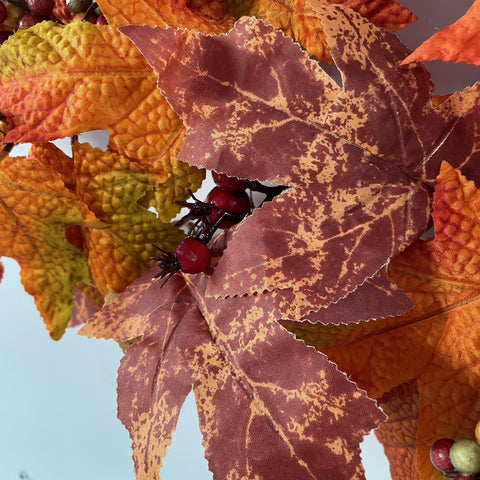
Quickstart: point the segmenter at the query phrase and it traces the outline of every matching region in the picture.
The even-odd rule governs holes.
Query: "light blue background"
[[[30,298],[20,285],[18,267],[14,261],[4,258],[5,276],[0,285],[0,329],[2,336],[0,347],[0,480],[17,480],[23,471],[33,480],[133,480],[130,442],[127,432],[116,418],[116,372],[122,353],[114,341],[90,340],[76,335],[76,329],[68,331],[60,342],[51,341]],[[190,395],[182,411],[179,423],[161,473],[163,480],[211,479],[203,455],[193,399]],[[437,30],[462,15],[472,2],[468,0],[408,0],[403,2],[420,16],[420,21],[399,34],[411,49]],[[437,86],[436,93],[442,94],[474,83],[479,77],[479,68],[465,65],[445,65],[439,62],[428,63]],[[380,447],[373,436],[368,436],[362,447],[367,480],[389,480],[388,465]]]

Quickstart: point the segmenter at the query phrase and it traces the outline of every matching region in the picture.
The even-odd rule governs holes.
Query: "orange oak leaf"
[[[472,120],[478,113],[478,87],[450,97],[435,110],[431,105],[432,89],[428,74],[421,65],[401,69],[398,64],[408,52],[395,35],[380,30],[352,11],[340,6],[311,2],[322,17],[334,58],[343,76],[342,89],[288,37],[257,20],[244,18],[227,35],[207,36],[191,31],[132,26],[120,27],[121,31],[133,39],[152,66],[159,79],[159,88],[182,118],[188,131],[179,157],[190,163],[239,177],[246,176],[292,187],[246,219],[220,260],[210,280],[206,295],[214,297],[292,288],[296,296],[286,317],[300,318],[312,310],[326,307],[354,291],[426,229],[429,217],[430,192],[442,160],[448,158],[459,163],[465,158],[464,171],[475,172],[474,159],[478,158],[478,133],[471,129]],[[463,157],[458,155],[458,138],[462,141]]]
[[[416,50],[406,57],[403,63],[405,64],[416,61],[423,61],[438,60],[458,62],[464,62],[476,65],[480,65],[480,55],[478,45],[480,33],[479,23],[480,19],[480,0],[475,0],[473,4],[463,16],[454,23],[444,28],[422,43]]]
[[[159,479],[159,471],[178,418],[180,408],[192,386],[195,394],[206,457],[215,478],[310,479],[321,478],[364,479],[358,447],[363,435],[383,419],[381,411],[323,355],[297,341],[276,322],[282,300],[274,293],[216,300],[204,298],[205,278],[175,275],[162,288],[160,282],[151,282],[151,270],[136,281],[84,326],[79,333],[88,337],[111,338],[119,341],[141,337],[128,348],[119,368],[118,387],[118,414],[131,435],[136,478],[140,480]]]
[[[47,164],[33,157],[8,157],[4,151],[0,161],[0,212],[2,228],[0,243],[0,255],[11,257],[18,261],[21,267],[21,281],[27,292],[34,297],[36,305],[44,320],[51,337],[55,339],[60,338],[68,322],[73,304],[72,290],[75,285],[89,283],[90,277],[86,259],[80,250],[68,242],[64,232],[68,226],[77,225],[96,227],[102,227],[101,223],[85,204],[76,197],[64,184],[60,175]]]
[[[322,25],[319,17],[310,5],[309,0],[252,0],[248,1],[232,0],[226,0],[223,7],[237,18],[248,15],[262,20],[295,39],[312,55],[318,59],[330,63],[332,62]],[[396,30],[416,20],[415,16],[405,7],[395,0],[328,0],[332,3],[344,4],[368,19],[378,26],[390,31]]]
[[[413,300],[416,307],[399,317],[340,327],[325,327],[309,324],[293,330],[307,342],[325,353],[375,398],[381,397],[384,393],[405,382],[416,378],[419,395],[419,409],[415,441],[418,454],[417,468],[423,480],[442,478],[429,461],[429,450],[434,441],[441,437],[462,438],[473,438],[475,425],[480,417],[480,352],[478,345],[480,326],[476,320],[480,313],[480,258],[478,253],[480,245],[480,193],[473,182],[469,181],[447,163],[443,163],[435,190],[433,215],[435,232],[433,240],[419,240],[392,261],[388,268],[389,275]]]

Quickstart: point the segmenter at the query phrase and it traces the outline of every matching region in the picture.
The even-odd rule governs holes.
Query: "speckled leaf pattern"
[[[338,87],[291,39],[256,20],[242,18],[226,36],[206,36],[190,31],[131,26],[121,27],[121,31],[134,40],[159,76],[159,87],[189,129],[179,157],[191,163],[241,177],[248,171],[249,177],[286,185],[291,188],[248,218],[233,239],[211,278],[206,294],[213,297],[258,292],[275,288],[294,288],[296,318],[337,301],[353,291],[426,229],[429,216],[430,191],[443,157],[458,162],[462,161],[453,150],[459,138],[467,135],[464,169],[474,164],[478,154],[478,135],[469,127],[478,97],[477,89],[464,94],[464,98],[449,99],[436,110],[431,107],[432,88],[428,74],[421,65],[402,69],[398,65],[408,52],[393,34],[382,31],[344,7],[311,1],[312,5],[321,17],[332,48],[332,54],[343,75],[343,89]]]
[[[367,280],[352,293],[327,307],[309,313],[300,320],[313,324],[334,325],[345,324],[403,314],[414,306],[412,301],[398,288],[383,275],[379,275]],[[281,318],[294,318],[296,310],[290,301],[283,304],[281,310]],[[282,320],[282,324],[286,325],[295,326],[298,321],[290,320]],[[294,299],[293,292],[290,299]]]
[[[366,433],[383,419],[381,411],[323,355],[297,341],[275,321],[284,298],[275,293],[239,298],[213,300],[204,297],[205,280],[201,278],[176,275],[161,289],[160,282],[150,282],[153,270],[136,281],[91,320],[81,331],[82,335],[123,340],[142,336],[127,350],[119,372],[119,416],[130,432],[134,454],[136,479],[153,480],[159,478],[159,469],[172,435],[181,405],[193,385],[199,413],[205,453],[215,478],[272,479],[285,478],[306,479],[327,478],[350,479],[364,478],[358,444]]]
[[[7,157],[4,151],[0,163],[0,212],[2,228],[0,243],[0,255],[14,258],[21,265],[21,281],[27,292],[34,297],[35,303],[52,338],[57,339],[61,337],[68,323],[73,304],[72,290],[75,285],[89,283],[90,277],[86,260],[81,250],[69,243],[65,234],[66,227],[73,225],[81,225],[93,227],[101,226],[100,220],[65,186],[59,173],[45,163],[34,157]]]
[[[259,19],[290,36],[301,44],[311,56],[315,56],[319,60],[331,63],[332,61],[320,18],[313,10],[308,0],[252,0],[248,1],[236,0],[225,0],[224,8],[238,18],[242,16],[253,16]],[[387,30],[392,31],[402,28],[407,24],[415,21],[416,17],[405,7],[395,0],[330,0],[330,3],[334,3],[346,5],[356,11],[376,25]]]
[[[442,437],[459,438],[473,438],[474,426],[480,416],[480,357],[478,342],[480,334],[478,323],[480,290],[479,286],[480,194],[475,185],[445,162],[441,169],[434,199],[434,212],[435,237],[429,241],[419,240],[392,261],[389,267],[389,278],[397,283],[413,300],[415,307],[403,315],[395,318],[339,327],[308,326],[296,328],[297,335],[324,352],[374,398],[378,398],[398,385],[416,378],[420,398],[416,437],[419,458],[417,467],[423,479],[440,479],[429,459],[429,448],[435,440]]]
[[[467,12],[459,19],[454,23],[444,28],[425,41],[413,52],[404,60],[404,63],[419,61],[425,61],[438,60],[458,62],[464,62],[476,65],[480,65],[480,56],[478,47],[480,8],[480,0],[475,0]]]

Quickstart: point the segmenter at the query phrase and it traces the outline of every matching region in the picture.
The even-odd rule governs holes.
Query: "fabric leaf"
[[[99,28],[87,22],[76,22],[63,26],[50,22],[41,22],[34,27],[16,32],[0,47],[0,74],[1,92],[0,109],[13,123],[13,127],[7,134],[6,141],[44,141],[96,129],[107,129],[134,108],[152,91],[152,77],[148,67],[132,44],[109,27]],[[139,81],[138,75],[143,76],[143,82]]]
[[[198,409],[206,456],[215,478],[288,478],[309,479],[327,477],[351,479],[364,478],[360,461],[358,444],[365,433],[384,418],[379,409],[322,355],[298,342],[275,321],[279,303],[275,294],[215,300],[204,297],[205,282],[195,283],[192,277],[173,276],[162,289],[160,282],[151,282],[152,272],[148,272],[94,317],[81,331],[82,335],[123,340],[140,337],[127,351],[119,371],[119,416],[131,434],[136,479],[156,479],[166,447],[170,442],[181,405],[193,384]]]
[[[226,0],[223,7],[237,18],[248,15],[262,20],[295,39],[306,49],[311,56],[315,56],[318,60],[332,62],[322,25],[319,17],[312,8],[308,0],[252,0],[248,1]],[[346,5],[356,11],[376,25],[389,31],[394,31],[414,21],[416,17],[405,7],[395,0],[370,1],[330,0],[330,3],[334,3]]]
[[[379,404],[389,420],[378,427],[375,434],[384,447],[385,453],[390,463],[390,471],[393,479],[421,480],[416,465],[416,437],[419,397],[416,381],[411,381],[400,385],[388,392],[379,399]]]
[[[248,170],[250,177],[293,187],[249,217],[236,234],[212,275],[206,294],[213,297],[258,292],[274,288],[294,288],[297,319],[314,309],[325,307],[352,292],[426,229],[429,216],[430,190],[443,158],[458,159],[455,138],[471,137],[465,148],[471,151],[464,168],[474,161],[478,139],[462,116],[479,115],[470,108],[478,101],[477,89],[469,92],[470,105],[463,104],[463,112],[451,97],[437,111],[431,107],[432,88],[428,74],[422,66],[400,69],[398,63],[405,57],[407,50],[394,35],[381,31],[353,12],[340,6],[312,2],[313,7],[322,17],[335,60],[343,75],[343,89],[333,82],[319,66],[288,38],[257,20],[241,19],[227,35],[207,36],[191,31],[129,26],[119,29],[133,40],[148,59],[159,79],[159,87],[189,129],[179,157],[191,163],[242,178]]]
[[[417,467],[422,479],[440,479],[429,459],[429,448],[437,438],[473,438],[475,424],[480,416],[480,380],[478,339],[480,334],[477,320],[479,313],[479,291],[480,194],[475,185],[447,163],[443,163],[440,172],[434,198],[434,216],[435,235],[432,241],[420,240],[392,261],[389,267],[389,275],[413,300],[415,307],[404,315],[394,318],[340,327],[323,327],[319,325],[302,325],[292,329],[309,344],[324,352],[375,398],[381,397],[384,393],[405,382],[416,379],[420,398],[416,437],[419,459]]]

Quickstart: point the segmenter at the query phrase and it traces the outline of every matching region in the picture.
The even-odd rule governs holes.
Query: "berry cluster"
[[[475,429],[476,441],[467,439],[454,440],[449,438],[442,438],[435,441],[430,450],[430,458],[433,465],[447,478],[452,478],[455,480],[480,480],[480,420]]]
[[[178,227],[191,222],[189,235],[170,253],[154,245],[163,255],[151,259],[159,261],[160,272],[151,280],[166,277],[162,285],[177,271],[194,274],[206,271],[210,267],[211,254],[207,244],[218,229],[227,229],[239,222],[256,208],[252,199],[252,192],[259,192],[265,196],[257,207],[270,200],[287,188],[283,186],[268,186],[256,181],[244,180],[213,171],[212,176],[216,186],[208,194],[205,201],[199,200],[191,193],[194,202],[175,202],[179,205],[188,208],[189,212],[177,222]]]
[[[44,20],[50,20],[62,23],[56,16],[54,12],[56,5],[55,0],[0,0],[0,45],[12,34],[19,29],[26,29]],[[71,14],[71,21],[80,20],[104,25],[108,23],[96,3],[91,0],[65,0],[65,7]]]

